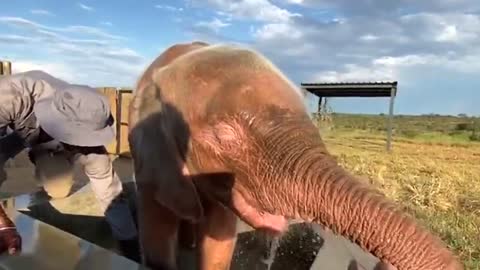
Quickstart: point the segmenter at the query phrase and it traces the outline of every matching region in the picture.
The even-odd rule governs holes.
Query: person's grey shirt
[[[58,89],[64,88],[70,84],[52,76],[42,71],[35,70],[16,74],[4,76],[0,76],[0,133],[6,133],[8,127],[21,139],[25,142],[27,147],[35,143],[39,132],[39,126],[33,110],[34,103],[42,98],[49,97]],[[11,157],[15,153],[5,153],[17,150],[2,143],[3,147],[0,148],[0,152]]]

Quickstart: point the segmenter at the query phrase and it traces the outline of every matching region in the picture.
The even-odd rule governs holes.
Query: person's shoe
[[[133,239],[129,240],[119,240],[118,243],[118,248],[121,254],[122,255],[140,264],[141,264],[141,254],[140,245],[137,237]]]

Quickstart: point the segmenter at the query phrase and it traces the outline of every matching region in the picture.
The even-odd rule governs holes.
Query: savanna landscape
[[[465,115],[453,116],[430,115],[408,116],[394,116],[392,152],[388,154],[385,149],[386,139],[386,115],[357,115],[332,113],[330,122],[322,122],[313,117],[313,121],[317,124],[329,150],[335,155],[340,163],[353,172],[361,176],[374,185],[388,197],[401,204],[412,215],[442,238],[461,258],[467,269],[480,269],[480,118],[470,117]]]

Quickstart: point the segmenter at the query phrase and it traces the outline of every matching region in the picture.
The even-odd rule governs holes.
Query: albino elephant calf
[[[402,270],[451,270],[464,269],[440,239],[418,224],[376,191],[363,184],[337,164],[324,145],[317,129],[309,118],[300,90],[293,84],[268,60],[257,53],[247,49],[224,45],[211,46],[205,43],[195,42],[190,44],[178,44],[169,48],[152,63],[139,80],[133,101],[130,106],[130,128],[129,141],[133,158],[139,198],[139,225],[146,264],[154,269],[176,269],[176,251],[180,226],[186,221],[196,224],[199,269],[228,269],[235,245],[236,217],[240,218],[254,228],[281,234],[287,227],[287,219],[298,218],[322,225],[358,244],[384,262]]]

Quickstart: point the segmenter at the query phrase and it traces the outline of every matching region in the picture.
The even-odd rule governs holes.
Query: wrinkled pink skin
[[[147,264],[154,269],[176,269],[176,250],[178,242],[188,246],[195,240],[200,269],[228,269],[235,244],[236,218],[238,217],[255,228],[278,234],[286,229],[286,219],[299,218],[322,225],[346,237],[388,264],[402,270],[418,269],[429,270],[458,270],[464,268],[441,241],[397,208],[382,195],[361,182],[338,165],[326,149],[317,130],[308,117],[299,90],[257,54],[243,49],[212,49],[205,43],[173,45],[157,58],[144,73],[138,82],[134,98],[130,106],[129,139],[138,191],[140,236]]]

